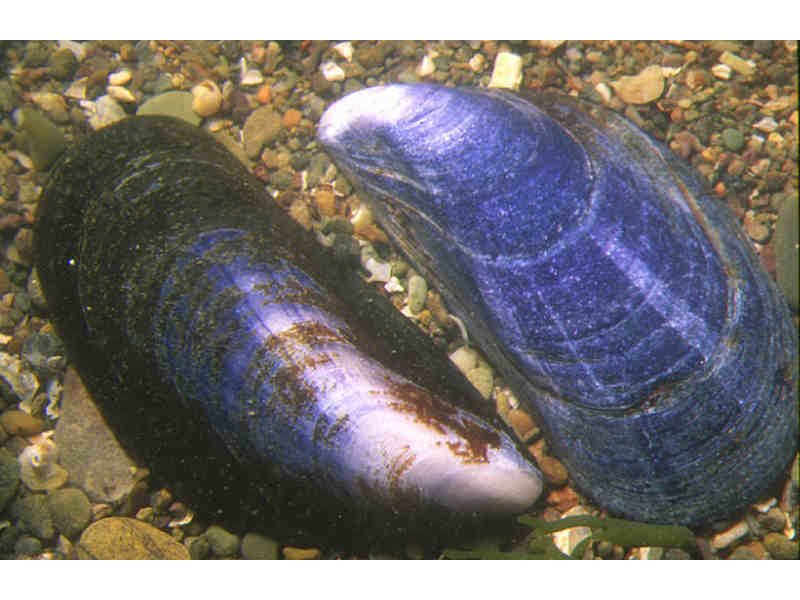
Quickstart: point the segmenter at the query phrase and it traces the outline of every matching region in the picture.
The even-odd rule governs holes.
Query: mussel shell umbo
[[[53,170],[40,201],[37,217],[38,272],[55,324],[81,377],[124,446],[179,494],[187,495],[209,517],[278,534],[284,539],[338,537],[347,545],[367,544],[370,538],[406,531],[444,531],[458,523],[473,523],[473,514],[517,513],[534,501],[541,488],[541,476],[440,350],[351,269],[338,262],[264,193],[263,185],[213,137],[179,120],[165,117],[131,117],[94,133],[68,151]]]
[[[555,453],[564,460],[577,486],[609,511],[642,521],[693,524],[722,518],[758,499],[784,472],[797,449],[797,332],[785,302],[725,206],[707,194],[695,173],[666,148],[611,111],[552,92],[526,97],[503,90],[461,89],[425,84],[396,84],[362,89],[334,103],[321,118],[318,136],[322,145],[356,186],[392,239],[436,286],[525,405],[539,417]]]

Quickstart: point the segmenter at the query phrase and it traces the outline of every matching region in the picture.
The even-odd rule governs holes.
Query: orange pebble
[[[265,84],[258,91],[256,95],[257,101],[262,104],[268,104],[271,100],[271,90],[269,85]]]
[[[546,499],[546,504],[552,506],[561,512],[565,512],[578,504],[578,497],[574,490],[571,487],[567,486],[562,488],[553,490],[549,493]]]
[[[284,114],[283,119],[283,123],[286,128],[291,128],[296,127],[299,123],[302,116],[299,110],[293,109],[288,109]]]

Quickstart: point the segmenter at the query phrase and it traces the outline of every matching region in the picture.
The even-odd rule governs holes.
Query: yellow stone
[[[109,517],[95,522],[84,531],[76,547],[79,558],[102,560],[142,560],[146,559],[167,560],[188,560],[190,556],[187,548],[167,534],[146,523],[134,519],[119,517]]]

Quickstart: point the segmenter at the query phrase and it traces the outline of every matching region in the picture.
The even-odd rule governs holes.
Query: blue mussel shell
[[[439,290],[527,407],[539,417],[556,455],[563,459],[579,488],[614,513],[642,521],[691,524],[721,518],[759,498],[784,471],[797,449],[797,333],[786,304],[726,208],[707,194],[693,172],[666,149],[615,113],[548,92],[529,100],[508,91],[397,84],[363,89],[338,101],[324,113],[317,136],[327,152],[357,186],[390,236]]]
[[[354,544],[353,523],[374,514],[373,524],[428,530],[440,519],[425,520],[424,515],[506,515],[527,509],[542,492],[542,476],[510,436],[492,421],[458,406],[472,390],[429,340],[355,274],[341,265],[264,193],[263,185],[210,135],[175,118],[131,117],[94,133],[68,151],[54,168],[39,204],[36,225],[39,276],[56,325],[81,376],[124,445],[143,463],[208,511],[226,510],[229,520],[260,527],[266,523],[303,522],[285,535],[341,530]],[[464,384],[465,396],[452,395],[448,369]],[[397,326],[407,332],[394,338]]]

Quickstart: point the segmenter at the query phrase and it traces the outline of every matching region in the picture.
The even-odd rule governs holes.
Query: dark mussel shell
[[[435,345],[347,266],[339,263],[265,194],[261,183],[213,137],[175,118],[131,117],[94,133],[69,151],[55,167],[41,198],[37,217],[38,273],[56,325],[85,384],[127,449],[212,517],[292,535],[345,535],[353,544],[367,540],[367,534],[352,535],[356,523],[382,528],[383,533],[446,527],[448,517],[516,513],[528,507],[541,492],[541,476],[491,414],[480,416],[461,408],[475,392]]]
[[[539,417],[555,454],[564,460],[577,486],[610,512],[649,522],[695,524],[721,518],[758,499],[783,472],[797,450],[797,333],[786,304],[726,208],[707,194],[694,173],[663,146],[611,111],[548,92],[528,99],[508,91],[397,84],[363,89],[338,101],[322,116],[318,140],[373,206],[376,216],[397,244],[436,286],[519,397]]]

